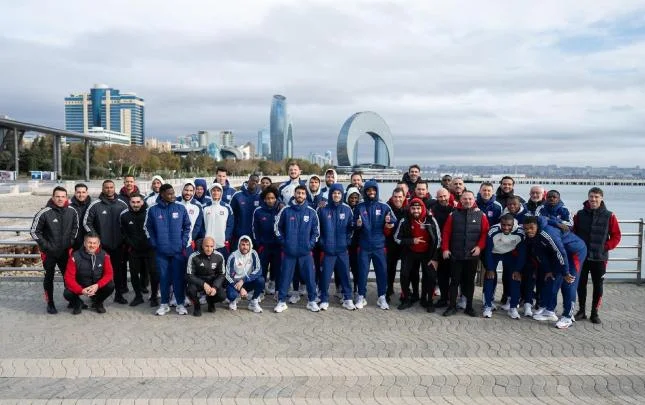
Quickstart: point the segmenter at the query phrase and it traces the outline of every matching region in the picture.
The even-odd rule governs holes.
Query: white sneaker
[[[509,309],[507,313],[508,313],[509,317],[513,319],[520,319],[521,317],[518,312],[517,308],[513,308]]]
[[[349,300],[344,300],[342,304],[343,308],[347,309],[348,310],[356,310],[356,307],[351,299]]]
[[[572,326],[573,322],[571,318],[567,317],[562,317],[555,323],[556,328],[562,329],[566,329]]]
[[[229,304],[230,302],[230,301],[227,297],[224,301],[224,304]]]
[[[533,315],[533,319],[539,321],[551,321],[555,322],[558,321],[558,318],[553,311],[544,310],[542,313],[536,314]]]
[[[288,307],[286,303],[281,301],[274,307],[274,312],[279,313],[280,313],[288,309]]]
[[[177,305],[176,310],[177,314],[182,315],[186,315],[189,313],[184,305]]]
[[[533,312],[533,316],[537,315],[541,315],[545,310],[545,308],[544,307],[540,307],[540,308]]]
[[[237,310],[237,300],[234,300],[228,303],[230,304],[228,305],[230,310],[235,311]]]
[[[379,296],[377,300],[377,305],[380,309],[384,310],[388,310],[390,309],[386,299],[385,295],[381,295],[383,296]]]
[[[155,313],[156,315],[161,316],[162,316],[170,312],[170,308],[168,304],[161,304]]]
[[[525,303],[524,306],[524,316],[527,317],[532,317],[533,315],[532,309],[532,305],[529,303]]]
[[[298,303],[300,300],[300,295],[297,293],[293,293],[289,298],[289,303],[294,304]]]
[[[315,301],[312,301],[308,302],[306,307],[309,311],[314,312],[318,312],[320,311],[320,307],[318,305]]]
[[[483,311],[483,317],[486,318],[491,318],[492,316],[492,307],[485,307]]]
[[[465,296],[463,294],[459,299],[456,304],[456,307],[460,309],[465,309],[467,305],[467,300]]]
[[[508,311],[510,308],[510,298],[506,303],[501,305],[500,308],[501,309],[505,311]]]
[[[192,304],[189,298],[187,297],[185,297],[184,304],[185,307],[188,307],[192,305]]]
[[[264,293],[261,293],[258,298],[259,299],[257,299],[260,304],[264,299]]]
[[[175,307],[177,306],[177,302],[175,297],[172,293],[169,302],[169,306],[171,307]]]
[[[255,313],[259,313],[263,312],[262,308],[260,307],[259,302],[257,299],[253,299],[255,300],[251,300],[248,306],[248,309],[253,312]]]
[[[324,311],[328,310],[329,306],[329,303],[327,302],[321,302],[319,306],[319,309],[323,311]]]
[[[275,294],[275,281],[269,281],[266,290],[267,290],[267,294],[271,295]]]
[[[367,303],[365,299],[362,295],[358,295],[355,302],[355,308],[358,309],[363,309],[366,304],[367,306]]]
[[[207,300],[205,295],[201,295],[199,301],[201,305],[203,305],[207,304]]]

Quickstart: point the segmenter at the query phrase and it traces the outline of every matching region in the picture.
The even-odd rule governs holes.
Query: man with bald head
[[[215,250],[215,242],[212,237],[206,236],[202,242],[201,249],[194,252],[189,256],[186,273],[186,295],[192,302],[194,307],[193,316],[201,316],[201,307],[198,293],[205,294],[208,305],[208,312],[215,312],[215,303],[223,301],[227,295],[223,286],[225,281],[224,268],[224,258],[222,254]]]
[[[531,216],[537,216],[539,208],[545,203],[545,188],[539,185],[535,185],[530,188],[529,197],[529,201],[524,205],[527,211],[526,215]]]

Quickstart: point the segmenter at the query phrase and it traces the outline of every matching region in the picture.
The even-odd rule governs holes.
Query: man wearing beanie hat
[[[214,239],[215,243],[215,249],[223,256],[226,261],[230,252],[230,243],[232,236],[234,224],[233,213],[232,209],[229,204],[223,201],[223,187],[217,182],[210,187],[211,199],[207,203],[203,210],[203,214],[205,229],[205,235]]]
[[[163,178],[158,175],[153,175],[151,183],[151,192],[146,196],[145,200],[145,204],[149,207],[155,204],[159,195],[159,189],[164,182]]]

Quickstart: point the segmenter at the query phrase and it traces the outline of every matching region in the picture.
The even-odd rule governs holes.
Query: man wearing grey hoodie
[[[261,313],[262,309],[259,304],[259,296],[264,290],[265,283],[258,254],[254,249],[250,236],[243,235],[239,238],[238,245],[238,249],[229,256],[226,267],[226,279],[228,283],[226,294],[229,301],[229,310],[237,310],[237,298],[240,297],[244,298],[248,295],[247,291],[254,291],[248,306],[249,310],[256,313]]]

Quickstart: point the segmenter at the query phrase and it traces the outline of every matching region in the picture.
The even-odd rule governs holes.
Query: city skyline
[[[549,3],[468,2],[431,4],[421,1],[368,3],[331,1],[323,3],[278,1],[225,3],[195,2],[193,7],[179,8],[169,2],[127,2],[117,0],[96,20],[93,5],[79,1],[51,4],[29,1],[5,5],[0,21],[6,29],[0,36],[5,61],[1,83],[0,113],[24,121],[64,128],[60,96],[102,81],[146,96],[146,135],[169,140],[202,128],[230,128],[240,141],[256,141],[258,128],[267,126],[268,101],[273,94],[285,94],[296,127],[294,156],[333,149],[344,119],[358,111],[375,111],[388,123],[395,139],[395,165],[428,161],[439,163],[488,163],[516,161],[539,164],[553,162],[572,165],[637,165],[645,142],[645,95],[641,88],[645,80],[645,9],[640,1]],[[361,155],[369,137],[361,138]],[[128,14],[117,12],[127,6]]]

